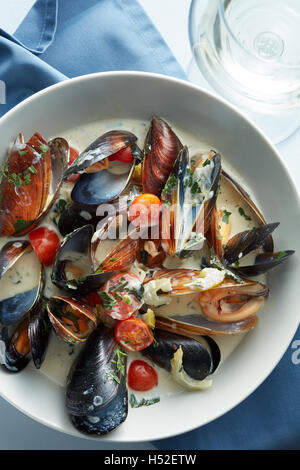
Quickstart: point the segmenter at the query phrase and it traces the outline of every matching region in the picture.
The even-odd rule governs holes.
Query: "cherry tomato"
[[[159,221],[161,202],[159,198],[155,195],[148,193],[143,193],[135,198],[130,207],[129,212],[129,220],[136,226],[149,226],[158,225]]]
[[[88,303],[92,305],[92,306],[101,305],[102,305],[102,301],[101,298],[97,292],[92,292],[88,294],[85,297]]]
[[[109,161],[118,161],[122,162],[129,163],[133,161],[132,150],[131,152],[131,147],[125,147],[112,155],[109,157]]]
[[[129,387],[136,391],[147,391],[153,388],[158,385],[158,376],[155,370],[151,365],[146,362],[142,360],[134,360],[130,365],[128,372],[128,383]]]
[[[50,266],[54,259],[57,250],[60,245],[60,241],[58,236],[55,231],[51,230],[46,227],[39,227],[29,233],[29,239],[32,246],[37,255],[42,263],[46,266]]]
[[[77,150],[72,147],[70,147],[70,152],[68,165],[70,166],[76,159],[78,157],[79,153]],[[66,181],[69,182],[75,182],[80,178],[80,174],[78,174],[74,173],[68,177]]]
[[[141,307],[142,303],[141,298],[142,285],[138,277],[132,273],[119,273],[114,276],[103,286],[99,292],[98,292],[102,300],[102,305],[106,313],[111,317],[118,320],[124,320],[128,318]]]
[[[134,317],[118,322],[115,328],[114,332],[116,341],[124,348],[129,351],[135,352],[140,351],[146,348],[152,344],[153,340],[153,336],[149,328],[141,319]]]

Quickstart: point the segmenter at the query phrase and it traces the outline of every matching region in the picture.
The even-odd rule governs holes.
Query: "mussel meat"
[[[50,321],[57,335],[63,339],[63,340],[72,344],[79,343],[86,341],[88,337],[97,325],[97,317],[95,308],[88,304],[82,300],[59,296],[53,296],[48,300],[47,309]]]

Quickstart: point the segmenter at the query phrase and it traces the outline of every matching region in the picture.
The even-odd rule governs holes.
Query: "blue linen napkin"
[[[88,73],[111,70],[136,70],[160,73],[186,79],[185,75],[140,5],[136,0],[38,0],[13,37],[0,29],[0,84],[6,83],[6,104],[0,92],[0,116],[18,103],[34,93],[61,80]],[[300,387],[300,329],[298,329],[290,347],[279,364],[268,378],[251,396],[229,413],[209,424],[191,432],[169,439],[153,442],[156,447],[165,449],[300,449],[300,409],[298,402]]]

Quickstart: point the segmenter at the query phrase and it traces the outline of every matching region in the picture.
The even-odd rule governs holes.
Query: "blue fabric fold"
[[[89,73],[112,70],[134,70],[165,74],[185,79],[185,75],[166,44],[140,5],[136,0],[47,0],[37,0],[28,14],[13,36],[0,29],[0,79],[6,86],[6,105],[0,98],[0,116],[28,96],[58,81]]]
[[[21,25],[13,36],[0,29],[0,85],[6,84],[6,104],[1,94],[4,88],[0,86],[0,117],[15,105],[34,93],[57,82],[88,73],[112,70],[133,70],[164,74],[186,79],[185,75],[173,56],[170,50],[147,16],[137,0],[37,0]],[[194,431],[174,438],[154,442],[157,448],[165,449],[300,449],[300,409],[297,398],[300,390],[300,330],[299,328],[289,349],[277,367],[264,383],[246,400],[226,415],[205,426]]]

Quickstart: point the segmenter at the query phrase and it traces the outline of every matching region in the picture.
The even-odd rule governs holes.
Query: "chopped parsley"
[[[115,365],[120,375],[125,376],[125,360],[124,360],[127,355],[127,354],[123,352],[120,348],[121,347],[117,347],[114,352],[114,359],[111,360],[111,363]],[[120,376],[116,375],[115,371],[111,369],[107,369],[105,372],[108,376],[109,377],[114,380],[119,384],[120,384]]]
[[[27,221],[23,220],[21,216],[16,216],[16,221],[14,223],[14,227],[16,232],[20,231],[28,227],[31,223],[31,221]]]
[[[124,358],[128,355],[122,351],[118,346],[115,351],[116,360],[111,360],[112,363],[116,364],[117,369],[124,377],[125,373],[125,363]]]
[[[247,215],[246,214],[243,208],[241,207],[240,206],[238,210],[240,215],[246,219],[244,220],[250,221],[251,219],[251,217]]]
[[[59,199],[54,208],[54,213],[56,214],[52,219],[56,226],[58,223],[57,218],[60,217],[65,210],[69,204],[65,199]]]
[[[286,256],[286,252],[284,251],[279,251],[277,254],[276,258],[273,259],[273,261],[278,261],[285,257]]]
[[[162,189],[162,194],[163,196],[168,194],[169,195],[171,194],[173,189],[177,186],[177,181],[178,181],[177,177],[173,174],[171,175],[170,175],[167,181],[163,190]]]
[[[133,393],[131,393],[130,398],[130,406],[133,408],[138,408],[142,406],[149,406],[154,404],[160,402],[160,397],[156,397],[147,399],[143,398],[142,398],[139,402]]]
[[[211,164],[211,161],[208,159],[207,159],[203,162],[202,167],[208,166],[207,165]]]
[[[101,297],[103,308],[107,310],[111,310],[113,307],[113,306],[117,304],[117,301],[105,291],[98,291],[99,296]]]
[[[39,146],[40,151],[41,149],[42,154],[44,154],[48,152],[49,148],[47,145],[43,144]]]
[[[120,383],[120,378],[115,374],[114,373],[111,369],[107,369],[109,370],[105,370],[105,372],[107,375],[108,376],[112,379],[115,380],[119,385]]]
[[[23,156],[28,153],[28,150],[23,150],[25,151],[18,151],[19,155],[22,156]]]
[[[228,211],[225,209],[224,208],[223,213],[222,221],[227,224],[229,223],[229,217],[232,213]]]

